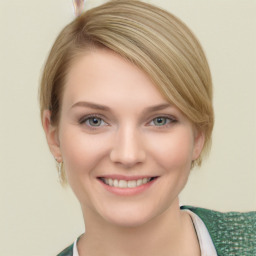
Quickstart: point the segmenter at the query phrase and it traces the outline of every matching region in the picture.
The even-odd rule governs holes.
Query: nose
[[[136,165],[144,162],[146,157],[146,154],[140,134],[137,130],[130,127],[126,127],[123,129],[119,129],[115,135],[114,141],[110,154],[110,158],[112,162],[121,164],[123,167],[128,168],[134,167]]]

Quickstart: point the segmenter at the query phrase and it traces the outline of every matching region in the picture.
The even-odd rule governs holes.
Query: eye
[[[88,116],[90,117],[85,117],[78,123],[83,124],[85,124],[90,127],[97,128],[95,127],[99,127],[107,125],[107,123],[103,121],[103,119],[99,117],[95,116]]]
[[[101,126],[101,125],[103,122],[104,121],[100,118],[96,117],[91,117],[87,119],[85,123],[91,126],[97,126],[95,127]]]
[[[154,118],[150,123],[150,125],[155,126],[164,126],[169,124],[172,123],[176,122],[176,120],[172,117],[168,117],[161,116]]]

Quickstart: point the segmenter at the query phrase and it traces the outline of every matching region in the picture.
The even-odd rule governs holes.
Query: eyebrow
[[[110,111],[110,108],[104,105],[97,104],[90,102],[89,102],[82,101],[78,102],[72,105],[71,108],[71,109],[75,107],[88,107],[94,109],[108,111]]]
[[[94,103],[90,102],[83,101],[79,101],[71,106],[71,109],[77,107],[88,107],[93,109],[107,111],[111,111],[111,109],[107,106]],[[147,107],[143,112],[144,114],[148,112],[153,112],[161,110],[172,107],[172,105],[168,103],[163,103],[165,104],[161,104],[153,106]]]
[[[172,105],[168,103],[164,103],[164,104],[155,105],[155,106],[148,107],[142,112],[144,113],[149,112],[153,112],[166,109],[167,108],[171,108],[172,106]]]

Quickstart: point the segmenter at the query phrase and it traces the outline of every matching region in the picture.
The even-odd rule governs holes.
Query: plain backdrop
[[[46,256],[55,255],[84,231],[82,216],[78,202],[69,189],[62,189],[59,184],[54,160],[48,149],[40,122],[37,96],[39,80],[43,64],[52,44],[60,30],[74,18],[71,0],[46,0],[42,1],[26,0],[16,0],[8,1],[0,0],[0,168],[0,256]],[[256,0],[250,0],[153,0],[148,2],[161,6],[179,17],[189,26],[199,39],[205,50],[211,68],[214,86],[214,101],[216,120],[213,137],[213,144],[211,154],[200,169],[193,170],[188,184],[181,196],[181,203],[209,208],[221,211],[247,211],[256,209],[256,93],[255,89],[256,81]],[[86,5],[87,10],[106,1],[89,0]]]

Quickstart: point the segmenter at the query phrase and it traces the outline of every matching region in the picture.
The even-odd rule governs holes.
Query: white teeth
[[[120,180],[118,184],[118,187],[123,188],[127,188],[127,181],[123,180]]]
[[[114,182],[112,179],[106,179],[105,181],[109,182],[107,184],[111,186],[113,186]]]
[[[149,181],[148,180],[147,178],[143,178],[142,183],[145,184]]]
[[[135,180],[128,180],[130,181],[121,180],[113,179],[115,180],[108,178],[102,178],[102,179],[106,185],[122,188],[132,188],[143,185],[144,184],[148,183],[151,179],[152,178],[146,178]]]
[[[140,180],[137,180],[137,184],[135,185],[139,186],[143,184],[143,180],[142,179],[138,179]]]
[[[128,184],[127,184],[129,188],[133,188],[137,186],[137,184],[136,180],[132,180],[134,181],[128,181]]]
[[[118,187],[119,183],[118,180],[115,179],[113,183],[114,188],[115,187]]]

